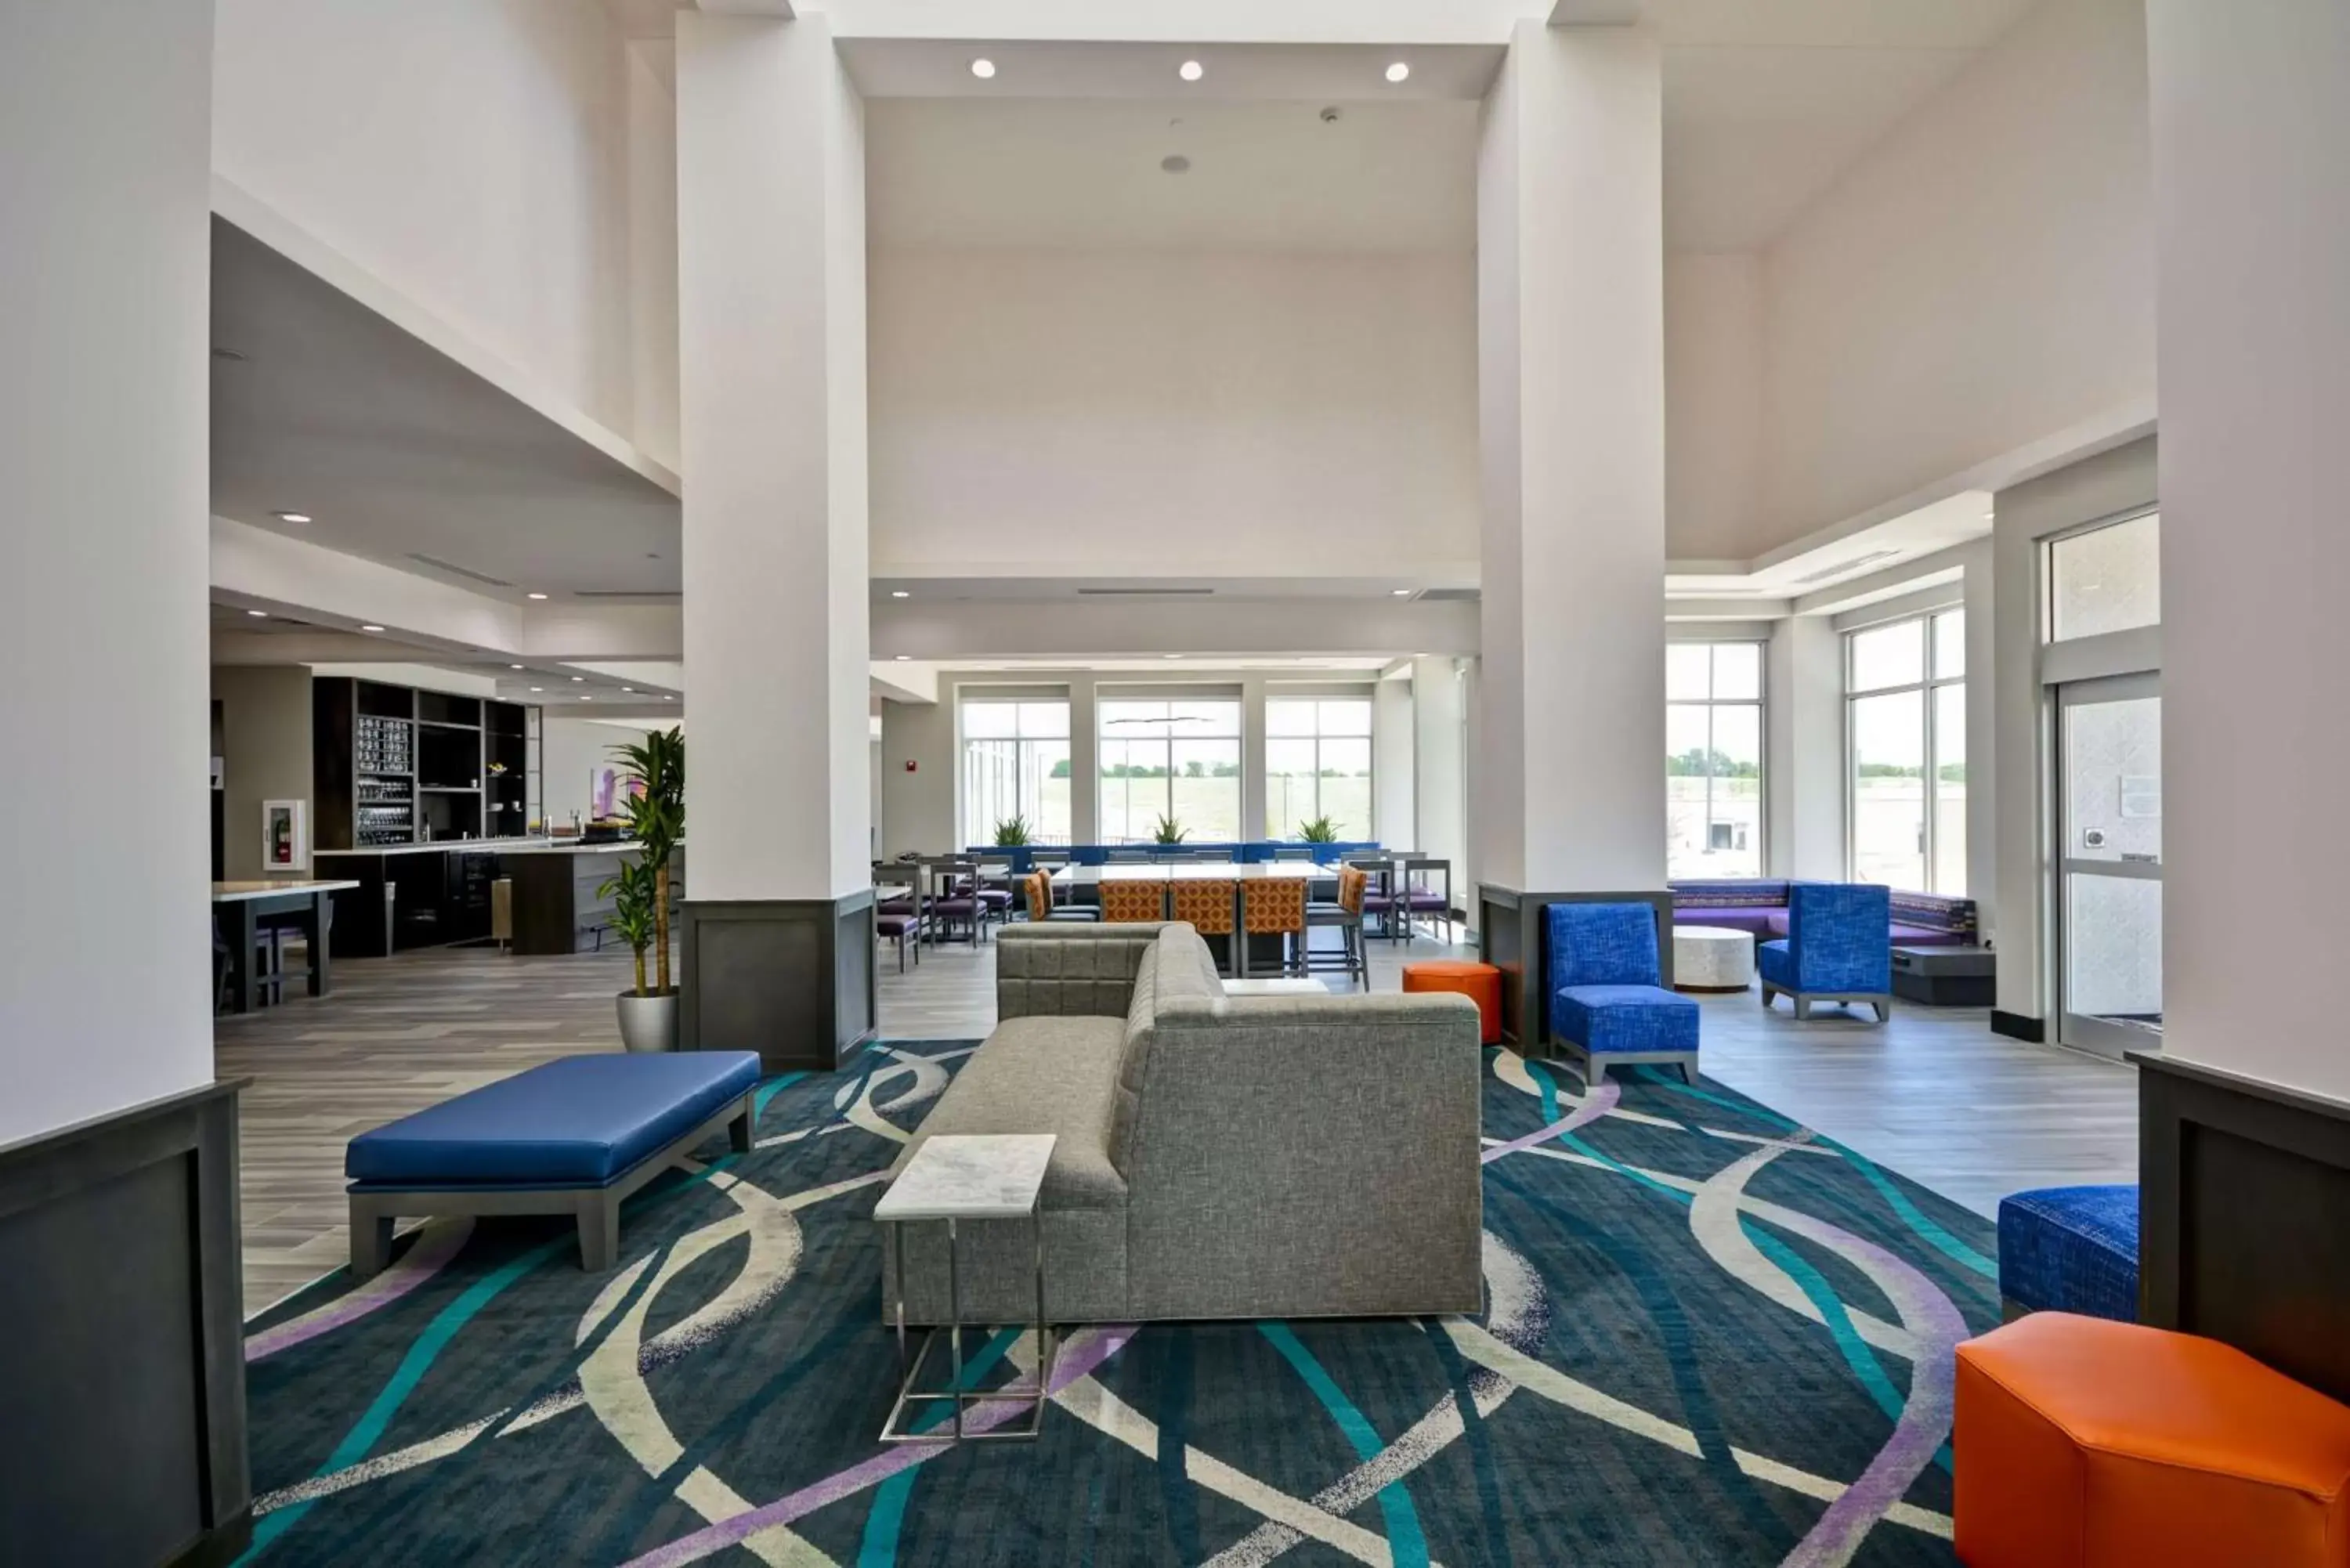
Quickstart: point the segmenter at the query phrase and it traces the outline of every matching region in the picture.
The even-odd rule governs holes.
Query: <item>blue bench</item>
[[[547,1063],[352,1138],[347,1148],[352,1273],[364,1280],[385,1266],[395,1218],[452,1215],[572,1214],[577,1219],[584,1270],[608,1271],[617,1251],[620,1202],[724,1126],[737,1152],[749,1150],[760,1060],[753,1052],[578,1055]]]
[[[2060,1311],[2129,1323],[2137,1320],[2139,1262],[2139,1189],[2135,1184],[2043,1189],[2012,1193],[2000,1200],[1997,1217],[2000,1288],[2005,1316],[2012,1318],[2032,1311]]]

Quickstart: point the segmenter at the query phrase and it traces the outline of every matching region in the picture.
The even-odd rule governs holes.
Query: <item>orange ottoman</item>
[[[1403,965],[1400,989],[1406,992],[1450,992],[1466,995],[1475,1001],[1480,1012],[1482,1044],[1497,1044],[1501,1039],[1501,974],[1495,966],[1472,961],[1422,961]]]
[[[2350,1410],[2220,1342],[2138,1325],[2052,1312],[2030,1314],[1957,1347],[1954,1439],[1955,1550],[1969,1568],[2182,1568],[2186,1565],[2350,1566]]]

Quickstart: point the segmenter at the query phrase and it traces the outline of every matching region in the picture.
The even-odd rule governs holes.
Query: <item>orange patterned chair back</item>
[[[1363,911],[1365,893],[1368,878],[1365,871],[1351,866],[1340,866],[1338,879],[1338,902],[1343,911],[1351,916],[1360,916]]]
[[[1115,923],[1152,922],[1161,920],[1165,884],[1158,880],[1106,879],[1098,884],[1103,921]]]
[[[1285,876],[1254,878],[1242,884],[1243,927],[1249,934],[1269,934],[1303,931],[1307,926],[1307,879]]]
[[[1045,921],[1049,917],[1050,900],[1050,880],[1048,873],[1039,870],[1024,878],[1030,918],[1032,921]]]
[[[1229,935],[1234,930],[1234,904],[1237,884],[1231,880],[1178,880],[1172,883],[1173,919],[1191,923],[1202,935]]]

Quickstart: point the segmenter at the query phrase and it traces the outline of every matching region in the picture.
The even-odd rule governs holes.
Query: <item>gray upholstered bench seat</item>
[[[1047,1015],[1006,1019],[955,1077],[892,1167],[892,1178],[932,1135],[1054,1134],[1057,1138],[1038,1199],[1045,1228],[1048,1313],[1058,1322],[1115,1321],[1126,1309],[1126,1182],[1112,1161],[1110,1147],[1118,1072],[1126,1030],[1124,1018]],[[1016,1246],[975,1249],[989,1226],[965,1223],[960,1232],[964,1301],[1034,1300],[1027,1225],[993,1227],[1020,1231]],[[916,1224],[904,1238],[915,1289],[907,1304],[913,1321],[936,1322],[945,1317],[943,1227]],[[895,1301],[894,1257],[885,1249],[885,1304]]]

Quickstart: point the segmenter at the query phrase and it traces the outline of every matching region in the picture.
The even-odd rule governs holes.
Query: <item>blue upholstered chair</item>
[[[1870,1004],[1880,1023],[1890,1015],[1889,891],[1883,885],[1795,883],[1789,889],[1789,936],[1762,943],[1757,951],[1762,1004],[1767,1008],[1782,993],[1792,997],[1796,1018],[1807,1020],[1814,1002]]]
[[[2139,1189],[2135,1184],[2043,1189],[2012,1193],[1999,1201],[1997,1220],[1999,1282],[2004,1314],[2009,1319],[2032,1311],[2058,1311],[2128,1322],[2137,1321],[2139,1270]]]
[[[1662,987],[1656,909],[1647,903],[1555,903],[1546,907],[1550,1035],[1578,1063],[1587,1085],[1597,1085],[1611,1065],[1650,1063],[1676,1065],[1687,1083],[1696,1083],[1700,1027],[1699,1004]]]

